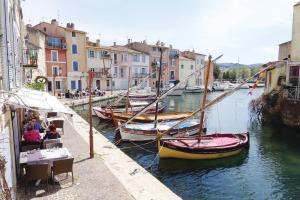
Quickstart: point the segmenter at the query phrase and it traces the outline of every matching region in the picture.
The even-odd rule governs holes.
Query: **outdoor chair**
[[[58,132],[63,135],[64,121],[65,120],[54,120],[50,122],[50,124],[54,124],[57,129]]]
[[[63,143],[47,143],[49,144],[45,144],[45,148],[47,149],[56,148],[62,148],[63,147]]]
[[[27,190],[28,184],[30,181],[42,179],[40,180],[46,180],[47,186],[47,190],[48,192],[48,187],[49,169],[49,165],[47,164],[35,164],[33,165],[28,165],[25,167],[26,171],[26,173],[24,177],[25,185],[25,194],[27,194]]]
[[[61,143],[61,140],[59,139],[50,139],[48,140],[44,140],[43,143],[43,147],[45,150],[46,146],[46,145],[50,144]]]
[[[21,152],[24,152],[36,149],[39,149],[41,145],[39,144],[30,144],[28,145],[22,145],[21,148]]]
[[[67,173],[67,178],[70,171],[72,174],[72,184],[74,183],[73,170],[73,164],[74,158],[68,158],[63,160],[53,161],[52,172],[52,179],[54,183],[54,178],[55,176],[60,174]]]

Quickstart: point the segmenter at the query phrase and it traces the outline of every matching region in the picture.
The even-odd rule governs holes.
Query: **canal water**
[[[229,133],[250,132],[250,149],[236,156],[224,159],[195,161],[196,160],[156,159],[155,148],[141,148],[129,143],[121,144],[119,147],[128,155],[144,167],[174,192],[184,199],[299,199],[300,195],[300,132],[277,124],[262,125],[258,124],[255,120],[251,120],[248,109],[248,105],[251,100],[261,95],[264,90],[259,88],[254,91],[253,96],[247,96],[248,90],[240,90],[216,105],[210,108],[206,113],[206,125],[208,133]],[[176,97],[168,97],[166,100],[169,111],[193,111],[199,108],[202,96],[201,94],[186,94]],[[114,136],[114,129],[112,125],[108,123],[100,122],[98,118],[94,118],[94,126],[108,138],[113,142]],[[81,106],[74,109],[87,120],[87,106]],[[209,94],[208,99],[212,99],[222,93],[219,92]],[[99,104],[104,104],[107,102],[103,102]]]

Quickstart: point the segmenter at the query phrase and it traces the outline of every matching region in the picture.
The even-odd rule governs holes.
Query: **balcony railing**
[[[23,49],[22,61],[23,67],[28,68],[36,68],[38,67],[37,63],[38,57],[38,49]]]
[[[135,73],[131,76],[133,76],[133,78],[143,78],[149,75],[148,73]]]
[[[288,92],[288,99],[295,100],[300,100],[300,87],[294,86],[286,86],[285,88]]]

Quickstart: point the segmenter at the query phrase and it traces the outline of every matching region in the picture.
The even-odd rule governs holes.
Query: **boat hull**
[[[120,128],[120,132],[122,141],[129,141],[140,142],[151,141],[156,140],[158,135],[158,131],[153,128],[154,127],[153,123],[147,123],[149,124],[144,123],[146,124],[138,124],[139,127],[135,128],[127,127],[130,126],[134,127],[137,124],[130,124],[126,126],[121,126]],[[192,136],[198,133],[199,133],[199,123],[194,120],[192,120],[190,124],[183,127],[180,127],[176,129],[174,129],[167,135],[165,135],[161,138],[165,139],[169,139],[177,137],[183,137]],[[159,132],[163,132],[170,128],[172,125],[178,123],[177,121],[172,121],[174,122],[165,122],[161,123],[164,124],[171,123],[166,127],[161,128],[160,123],[158,123],[158,126]],[[147,130],[146,126],[150,125],[150,130]]]
[[[171,140],[163,140],[163,139],[158,142],[158,147],[160,158],[167,158],[190,159],[214,159],[223,158],[236,155],[240,153],[244,149],[248,147],[249,143],[249,137],[248,132],[244,134],[224,134],[224,138],[236,136],[240,138],[240,141],[236,141],[237,143],[225,145],[226,146],[217,146],[209,148],[194,148],[177,145],[170,143]],[[212,135],[202,136],[202,140],[209,137],[217,137],[222,138],[221,134],[214,134]],[[181,143],[182,142],[189,140],[187,139],[182,139]],[[197,139],[195,137],[194,142],[197,142]]]

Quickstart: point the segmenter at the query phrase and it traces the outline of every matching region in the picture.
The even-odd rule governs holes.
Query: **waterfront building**
[[[132,42],[131,39],[128,39],[128,43],[126,46],[129,48],[143,53],[149,55],[149,71],[150,75],[149,82],[149,86],[154,89],[157,85],[157,79],[159,71],[160,52],[160,48],[164,49],[163,50],[162,61],[162,70],[161,83],[160,83],[162,88],[168,88],[169,86],[170,79],[169,78],[169,52],[170,48],[166,47],[164,43],[159,41],[154,45],[148,44],[145,40],[141,42]]]
[[[20,4],[20,0],[2,0],[0,4],[0,50],[1,78],[0,89],[5,90],[10,90],[14,88],[18,88],[22,86],[23,80],[23,51],[25,50],[24,35],[24,25],[22,20],[23,16],[22,11]]]
[[[47,91],[56,95],[60,93],[64,93],[67,88],[67,48],[64,28],[58,25],[58,21],[54,19],[50,23],[42,22],[34,26],[33,28],[39,30],[46,35],[45,42],[45,59],[48,83],[47,86]]]
[[[199,73],[196,73],[194,78],[195,80],[195,85],[200,86],[204,86],[205,75],[207,71],[207,68],[205,68],[205,56],[204,54],[196,53],[194,50],[192,51],[187,50],[189,51],[184,51],[180,54],[184,57],[194,60],[195,64],[194,62],[195,70],[193,71],[199,70]],[[212,86],[213,84],[213,66],[210,71],[209,82],[209,84],[207,85]]]
[[[131,84],[132,86],[136,86],[140,84],[143,80],[149,76],[149,54],[137,51],[136,51],[124,46],[119,46],[114,43],[114,44],[113,48],[117,49],[117,53],[114,54],[113,58],[113,62],[114,86],[117,89],[127,89],[128,86],[126,84],[128,80],[128,73],[126,77],[126,72],[129,72],[129,68],[132,68],[130,69],[131,77]],[[146,80],[144,84],[141,85],[142,89],[149,86],[149,80]]]
[[[36,61],[36,57],[29,58],[29,49],[26,49],[24,40],[25,32],[25,27],[24,27],[22,10],[20,0],[1,0],[0,3],[0,91],[1,89],[0,97],[2,100],[0,104],[1,109],[0,118],[0,164],[1,171],[5,170],[3,175],[1,172],[1,186],[4,186],[4,180],[6,181],[7,185],[6,191],[1,190],[0,195],[3,198],[3,192],[7,192],[9,190],[12,196],[12,200],[16,198],[15,194],[17,187],[16,171],[19,167],[16,163],[16,147],[14,141],[17,135],[14,134],[14,130],[18,129],[18,122],[15,116],[16,110],[15,108],[11,109],[8,105],[3,104],[3,100],[8,99],[7,93],[22,87],[24,82],[24,78],[23,69],[37,64],[32,61]],[[5,168],[2,169],[3,165]]]
[[[92,85],[92,89],[109,90],[113,89],[112,88],[112,69],[111,71],[112,63],[112,59],[111,55],[113,55],[116,50],[112,48],[108,48],[106,47],[100,46],[100,41],[99,39],[94,42],[89,41],[89,38],[86,38],[86,46],[87,66],[87,70],[89,71],[96,72],[100,72],[103,74],[96,74],[93,79]]]
[[[183,81],[187,78],[186,77],[195,72],[195,61],[192,59],[186,57],[180,56],[179,57],[179,80],[181,81]],[[195,86],[196,84],[196,80],[195,78],[191,78],[187,80],[186,86]]]
[[[29,23],[26,27],[26,33],[25,40],[28,53],[30,55],[29,58],[32,65],[27,67],[28,68],[24,68],[24,72],[25,76],[24,75],[25,82],[34,82],[37,77],[40,76],[46,77],[47,75],[46,60],[46,51],[45,53],[46,45],[46,34],[40,30],[33,28]]]
[[[180,51],[177,49],[172,49],[172,46],[170,46],[169,59],[170,66],[169,69],[169,81],[170,85],[176,85],[179,81],[179,61]]]
[[[65,29],[65,34],[67,49],[67,88],[73,91],[77,90],[82,91],[82,89],[87,87],[87,79],[86,52],[86,32],[78,30],[75,29],[75,27],[74,23],[67,23],[67,25]]]

